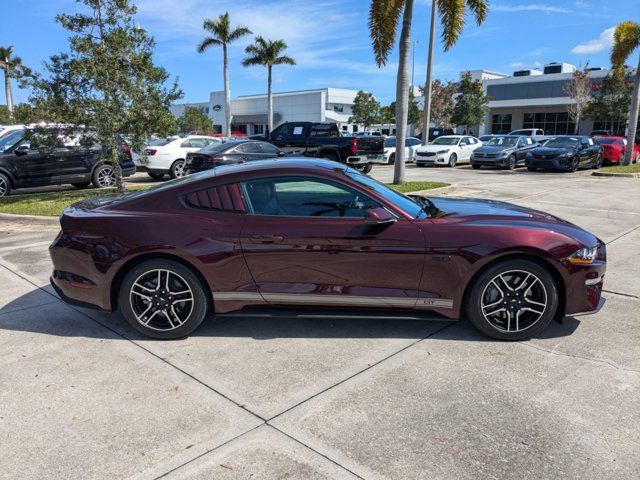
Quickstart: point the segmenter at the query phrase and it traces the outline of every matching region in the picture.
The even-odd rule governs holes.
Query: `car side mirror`
[[[279,157],[283,157],[287,154],[283,151],[279,151],[277,155]]]
[[[29,146],[25,145],[19,145],[14,151],[15,154],[18,155],[25,155],[29,150]]]
[[[365,217],[365,224],[370,225],[383,225],[392,224],[396,222],[398,219],[387,210],[381,207],[377,208],[366,210]]]

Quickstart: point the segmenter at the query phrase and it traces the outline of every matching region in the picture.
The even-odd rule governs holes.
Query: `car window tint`
[[[239,146],[238,148],[242,150],[244,153],[253,154],[262,153],[262,152],[257,143],[249,142],[250,143],[245,143]]]
[[[379,204],[367,196],[344,185],[319,179],[300,177],[285,177],[253,180],[244,183],[244,188],[252,210],[253,214],[268,215],[314,217],[363,217],[368,209],[377,208]]]
[[[255,144],[258,145],[262,152],[268,154],[278,154],[280,150],[276,147],[275,146],[265,142],[262,142]]]

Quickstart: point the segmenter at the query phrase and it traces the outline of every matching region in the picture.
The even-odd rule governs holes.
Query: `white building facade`
[[[352,114],[352,107],[358,90],[329,88],[273,93],[274,127],[284,122],[299,121],[322,122],[336,122],[342,131],[351,132],[362,130],[360,126],[349,123],[349,118]],[[267,94],[239,96],[231,101],[232,131],[248,135],[263,134],[267,132]],[[173,114],[178,117],[182,115],[186,107],[193,106],[203,108],[205,112],[211,118],[214,132],[221,132],[225,119],[225,110],[224,91],[210,93],[209,103],[188,103],[171,105],[170,109]]]

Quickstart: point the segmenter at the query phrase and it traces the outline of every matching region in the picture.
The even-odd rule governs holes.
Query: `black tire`
[[[572,173],[576,172],[578,170],[580,162],[580,158],[577,155],[572,158],[571,163],[568,167],[568,171]]]
[[[169,174],[172,179],[180,178],[186,175],[186,172],[184,168],[186,163],[184,159],[178,159],[170,166]]]
[[[477,170],[481,169],[481,165],[477,164],[472,164],[472,168]]]
[[[392,153],[389,158],[389,164],[391,165],[395,164],[395,153]]]
[[[373,165],[371,164],[366,164],[357,167],[358,170],[365,174],[367,174],[372,171]]]
[[[11,191],[11,184],[9,178],[3,174],[0,174],[0,197],[4,197],[10,195]]]
[[[91,182],[83,182],[79,183],[73,183],[72,186],[78,189],[83,189],[88,188],[91,184]]]
[[[455,167],[457,163],[457,155],[454,153],[452,153],[449,158],[448,166],[451,167]]]
[[[532,261],[521,259],[514,259],[501,262],[490,267],[479,274],[470,287],[464,306],[464,312],[471,322],[479,331],[492,338],[511,341],[529,338],[536,335],[545,329],[552,320],[558,307],[559,299],[558,288],[552,275],[542,266]],[[526,280],[521,291],[517,291],[517,282],[511,285],[516,288],[510,291],[502,281],[498,280],[504,291],[501,300],[499,294],[491,299],[491,294],[497,294],[500,289],[495,287],[493,282],[500,274],[508,281],[536,277],[537,281]],[[533,304],[525,298],[531,298],[537,292],[544,295],[544,308]],[[525,324],[518,330],[512,328],[516,322],[514,317],[522,315],[524,319],[517,321]],[[486,308],[503,309],[494,315],[486,315],[482,312],[492,312]],[[535,313],[520,310],[524,306],[540,310]],[[506,314],[510,317],[512,321],[508,323]],[[519,315],[512,309],[518,309]],[[505,325],[510,331],[505,330]]]
[[[163,178],[166,175],[163,173],[161,173],[147,172],[147,175],[151,178],[155,180],[159,180]]]
[[[536,172],[537,170],[537,168],[536,167],[528,166],[527,169],[528,167],[528,171],[532,172]]]
[[[592,169],[597,170],[601,168],[603,162],[603,158],[602,156],[598,154],[592,166]]]
[[[511,155],[508,159],[506,168],[509,170],[513,170],[515,169],[517,164],[517,160],[515,155]]]
[[[114,170],[112,166],[107,164],[104,164],[97,167],[94,171],[92,177],[92,182],[96,188],[107,188],[114,187],[116,184],[115,177],[116,179]]]
[[[186,337],[194,331],[205,319],[210,309],[210,301],[208,291],[199,278],[191,269],[180,263],[169,259],[159,258],[145,261],[134,266],[125,276],[120,288],[118,300],[119,308],[127,322],[137,331],[147,336],[158,339],[177,339]],[[193,300],[177,302],[165,289],[166,277],[161,275],[160,288],[154,289],[153,279],[159,269],[172,274],[169,284],[171,288],[182,289],[188,288]],[[139,287],[135,290],[149,295],[147,300],[133,293],[133,287],[136,282],[141,282],[150,288],[143,289]],[[149,304],[148,299],[159,302],[160,308],[152,307],[146,317],[142,316]],[[173,316],[173,314],[182,315],[183,322],[169,320],[164,311],[168,311],[169,316],[180,320],[180,316]],[[138,320],[138,316],[147,319],[149,326]],[[145,277],[151,279],[149,283],[145,283]]]
[[[422,168],[425,167],[425,164],[421,163],[416,163],[416,167]]]

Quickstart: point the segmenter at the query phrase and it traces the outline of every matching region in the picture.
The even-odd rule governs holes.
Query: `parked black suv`
[[[99,148],[88,149],[83,147],[77,146],[77,142],[67,142],[62,140],[62,136],[58,137],[59,145],[52,149],[38,149],[34,144],[34,139],[27,135],[25,130],[20,130],[0,139],[0,197],[9,195],[12,189],[54,185],[71,184],[78,188],[85,188],[92,183],[99,188],[114,186],[115,182],[115,176],[113,166],[105,163],[101,157]],[[130,156],[123,152],[120,162],[123,176],[129,176],[135,173],[135,166]]]

